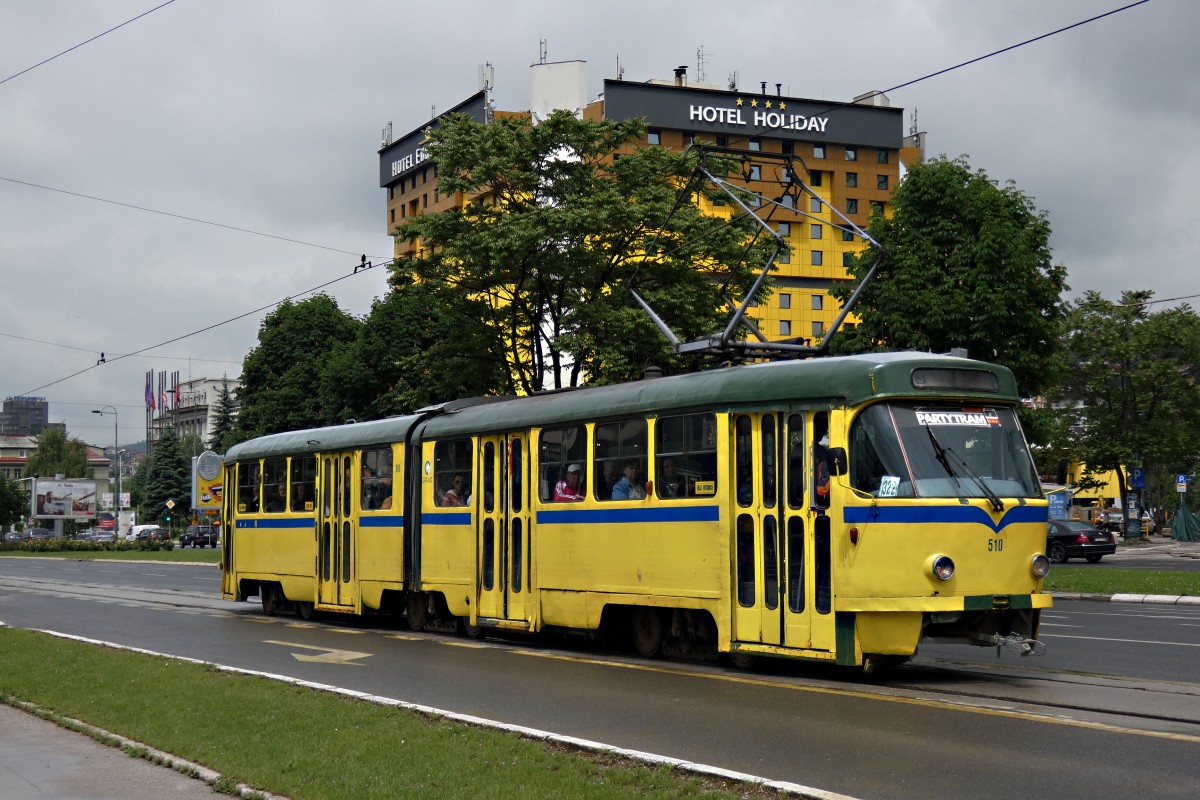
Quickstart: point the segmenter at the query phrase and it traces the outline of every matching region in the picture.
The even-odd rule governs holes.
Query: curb
[[[1186,606],[1200,606],[1200,596],[1181,596],[1137,594],[1099,594],[1091,593],[1051,592],[1052,597],[1057,599],[1102,602],[1113,602],[1143,604],[1175,605]]]

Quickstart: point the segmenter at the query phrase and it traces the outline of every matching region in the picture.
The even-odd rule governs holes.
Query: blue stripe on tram
[[[975,506],[877,506],[844,508],[844,523],[849,524],[924,524],[929,525],[952,524],[979,524],[998,533],[1011,524],[1034,523],[1047,523],[1049,508],[1037,506],[1015,506],[1007,510],[998,523],[994,522],[989,514],[983,509]]]

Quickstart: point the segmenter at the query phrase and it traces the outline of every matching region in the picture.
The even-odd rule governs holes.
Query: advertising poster
[[[88,480],[59,480],[38,478],[35,483],[35,500],[34,519],[76,518],[95,518],[97,514],[97,505],[96,482]]]

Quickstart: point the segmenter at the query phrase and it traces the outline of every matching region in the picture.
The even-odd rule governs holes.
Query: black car
[[[217,543],[217,534],[213,526],[205,525],[194,525],[188,527],[180,536],[180,547],[215,547]]]
[[[1104,555],[1110,555],[1116,552],[1115,537],[1109,532],[1100,530],[1092,524],[1077,520],[1063,520],[1056,519],[1048,521],[1047,554],[1052,563],[1064,563],[1070,558],[1084,557],[1090,563],[1099,562]]]

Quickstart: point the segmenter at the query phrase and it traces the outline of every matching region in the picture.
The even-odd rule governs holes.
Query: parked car
[[[97,530],[92,528],[88,528],[77,531],[72,538],[76,541],[95,541],[97,533]]]
[[[14,544],[19,543],[28,539],[27,532],[21,531],[6,531],[3,536],[3,542],[7,544]]]
[[[1049,521],[1047,535],[1047,555],[1052,563],[1064,563],[1070,558],[1084,557],[1089,563],[1099,562],[1104,555],[1110,555],[1116,553],[1116,542],[1113,534],[1082,521],[1053,519]]]
[[[165,540],[169,538],[169,534],[167,530],[157,526],[147,525],[145,526],[137,526],[136,537],[139,540]]]
[[[117,537],[115,532],[111,530],[96,529],[93,541],[100,543],[112,543],[116,541]]]
[[[217,534],[213,526],[207,525],[193,525],[187,527],[185,531],[180,535],[180,547],[206,547],[210,546],[215,547],[217,543]]]
[[[49,529],[43,528],[31,528],[26,530],[27,538],[38,540],[45,540],[55,538],[55,533]]]

